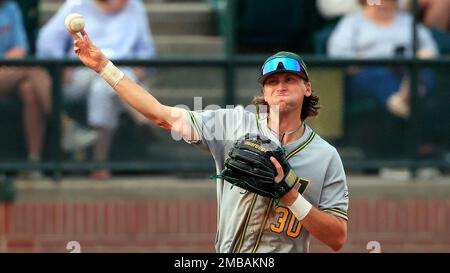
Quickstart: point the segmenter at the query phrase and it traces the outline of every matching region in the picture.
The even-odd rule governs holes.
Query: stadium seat
[[[314,2],[303,0],[284,0],[280,1],[262,0],[247,0],[245,1],[239,1],[236,8],[236,40],[238,51],[248,53],[264,53],[283,50],[307,53],[313,53],[311,38],[315,30],[321,27],[321,18],[317,14]]]
[[[314,33],[313,38],[314,49],[314,53],[320,55],[326,55],[327,53],[327,46],[328,40],[330,37],[336,25],[336,22],[333,22],[326,25],[326,26],[319,30]]]
[[[438,45],[439,49],[441,54],[450,54],[450,33],[435,29],[431,29],[431,32],[433,37]]]

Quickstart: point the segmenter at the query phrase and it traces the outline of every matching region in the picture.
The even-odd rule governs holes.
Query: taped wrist
[[[297,198],[291,206],[289,206],[289,208],[299,221],[303,220],[310,211],[312,207],[311,203],[308,202],[303,196],[299,194]]]
[[[118,82],[124,78],[125,74],[110,61],[109,60],[106,66],[105,66],[99,74],[108,84],[114,88],[118,83]]]

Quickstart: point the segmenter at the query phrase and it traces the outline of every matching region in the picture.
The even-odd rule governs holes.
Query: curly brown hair
[[[319,96],[312,91],[312,94],[308,97],[305,96],[303,101],[300,119],[303,121],[307,119],[305,118],[311,117],[318,116],[320,107],[319,102]],[[251,103],[255,105],[256,105],[258,111],[259,111],[259,107],[263,105],[268,109],[268,105],[264,98],[265,97],[261,95],[258,95],[254,96]],[[263,90],[260,91],[263,92]]]

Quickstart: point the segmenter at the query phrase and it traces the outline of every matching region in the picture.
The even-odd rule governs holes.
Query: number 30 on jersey
[[[293,238],[297,238],[299,235],[301,230],[302,224],[288,208],[283,206],[278,206],[275,210],[275,214],[279,216],[276,218],[275,222],[270,225],[271,231],[280,234],[283,232],[286,232],[286,235]],[[298,190],[301,195],[305,193],[310,183],[310,181],[304,179],[300,179],[298,183],[300,184]]]

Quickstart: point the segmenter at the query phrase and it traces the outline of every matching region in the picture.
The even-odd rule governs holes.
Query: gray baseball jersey
[[[216,239],[216,252],[308,252],[309,246],[310,234],[286,206],[281,203],[275,204],[274,200],[244,190],[221,179],[217,179],[218,225]],[[340,158],[335,148],[329,144],[313,131],[309,126],[305,125],[305,131],[302,137],[296,141],[284,146],[289,163],[301,179],[298,186],[299,192],[315,207],[322,210],[347,220],[348,194],[344,169]],[[196,139],[190,142],[210,151],[215,161],[218,175],[223,169],[228,152],[236,140],[247,133],[257,133],[262,134],[279,144],[280,143],[267,126],[267,114],[258,114],[245,110],[241,105],[233,109],[225,109],[202,111],[185,111],[196,131]]]

